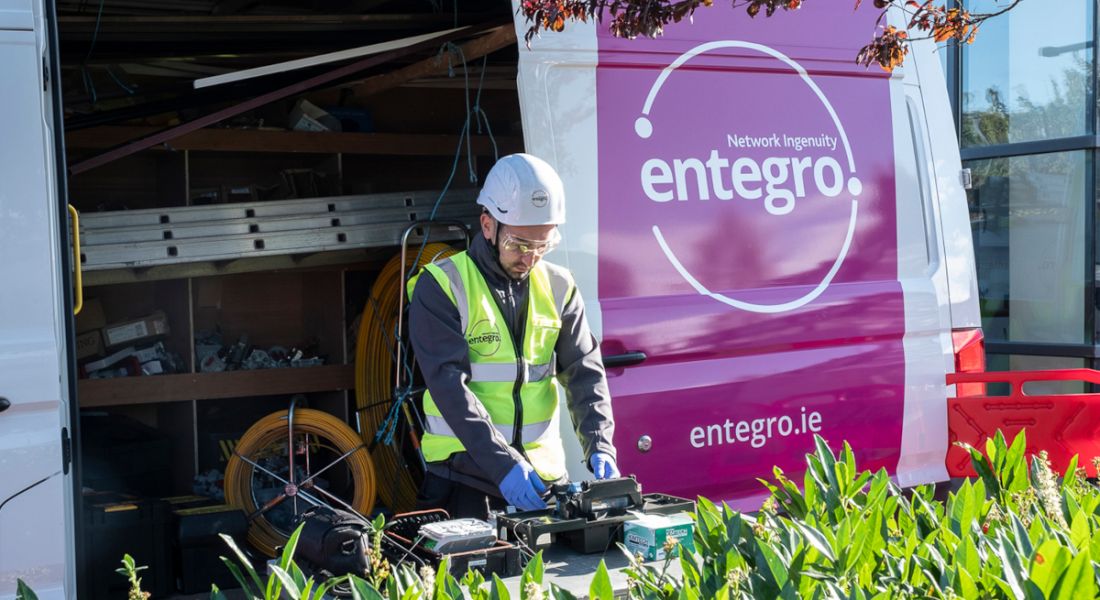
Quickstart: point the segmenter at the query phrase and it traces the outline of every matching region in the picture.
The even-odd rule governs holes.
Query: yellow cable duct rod
[[[355,352],[356,397],[363,443],[375,446],[371,455],[378,471],[379,481],[378,492],[383,503],[396,513],[414,509],[419,482],[409,470],[408,460],[410,456],[401,452],[400,445],[406,442],[419,451],[419,435],[412,430],[411,423],[404,430],[405,440],[398,439],[395,444],[374,443],[375,435],[386,420],[392,408],[395,394],[394,383],[396,342],[394,337],[401,299],[404,268],[399,255],[393,257],[383,268],[376,279],[362,313]],[[415,271],[432,262],[457,253],[448,244],[429,243],[418,253],[408,253],[406,268],[416,265]],[[403,416],[408,420],[409,411],[406,405]]]
[[[281,531],[268,518],[275,506],[293,503],[295,518],[308,507],[321,503],[334,508],[351,508],[364,515],[371,515],[377,496],[376,473],[366,446],[358,434],[338,417],[316,409],[294,408],[292,403],[291,411],[280,411],[267,415],[254,424],[241,438],[226,468],[224,486],[227,503],[244,511],[251,518],[247,541],[270,556],[275,556],[277,548],[284,545],[296,523],[285,524],[291,531]],[[341,472],[329,468],[341,462],[345,462],[352,494],[350,499],[340,499],[319,484],[320,476],[337,477]],[[253,483],[256,478],[265,479],[283,492],[270,499],[258,499]],[[309,465],[309,456],[323,449],[336,458],[330,463]],[[293,432],[289,428],[288,413],[293,415]]]

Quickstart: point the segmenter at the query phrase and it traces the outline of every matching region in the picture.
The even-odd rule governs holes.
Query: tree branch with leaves
[[[1023,0],[994,0],[1000,7],[989,13],[973,13],[963,8],[958,1],[927,0],[923,3],[916,0],[871,0],[867,5],[880,12],[872,40],[857,53],[856,62],[865,66],[875,63],[888,72],[903,63],[911,43],[919,39],[931,39],[938,43],[972,43],[983,23],[1016,7]],[[570,21],[602,21],[607,17],[610,33],[619,38],[660,37],[665,26],[692,17],[697,9],[711,7],[715,0],[521,0],[520,11],[531,24],[524,38],[528,44],[543,31],[561,32]],[[771,17],[778,12],[788,12],[800,9],[806,0],[730,0],[731,8],[745,10],[750,17]],[[901,9],[909,18],[907,28],[902,30],[885,22],[890,9]],[[856,0],[854,11],[864,6],[864,0]],[[918,32],[918,37],[912,37],[909,32]],[[831,0],[812,0],[822,2]]]

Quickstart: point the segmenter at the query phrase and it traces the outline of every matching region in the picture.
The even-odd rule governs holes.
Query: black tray
[[[503,539],[513,540],[534,550],[548,546],[553,543],[562,543],[581,553],[601,553],[611,548],[614,543],[622,541],[622,524],[636,518],[633,514],[610,516],[590,521],[583,518],[563,519],[555,516],[556,508],[552,506],[543,510],[521,512],[498,516],[498,535]],[[694,512],[695,505],[693,501],[663,494],[643,494],[641,512],[645,514],[666,515],[684,512]]]
[[[505,541],[497,541],[495,545],[484,549],[448,554],[441,554],[425,548],[419,542],[417,533],[422,525],[450,519],[447,511],[436,509],[395,515],[387,526],[382,541],[382,555],[392,564],[409,563],[437,568],[445,556],[450,558],[449,569],[451,574],[460,580],[471,569],[479,572],[488,579],[494,574],[503,578],[520,574],[520,548]]]

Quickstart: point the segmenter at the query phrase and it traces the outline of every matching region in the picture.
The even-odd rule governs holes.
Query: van
[[[775,465],[798,482],[815,435],[852,446],[861,469],[885,469],[903,486],[947,480],[946,373],[985,368],[973,251],[957,139],[939,61],[930,42],[916,42],[904,66],[889,73],[856,65],[853,58],[875,29],[875,10],[841,11],[820,2],[764,20],[725,7],[703,8],[656,39],[615,39],[598,23],[569,23],[564,31],[522,42],[528,26],[513,1],[519,62],[514,63],[523,148],[555,165],[565,183],[569,209],[561,246],[549,259],[573,270],[603,352],[614,405],[619,466],[650,491],[727,501],[736,508],[756,509],[765,491],[756,479],[770,477]],[[0,1],[0,75],[7,90],[0,127],[0,274],[0,422],[0,596],[13,594],[16,577],[30,581],[41,598],[75,597],[81,529],[78,447],[79,407],[66,151],[63,142],[56,6],[36,0]],[[571,445],[572,478],[586,478],[578,444]]]
[[[814,435],[852,446],[860,468],[887,470],[904,486],[944,480],[947,442],[945,373],[984,364],[973,251],[958,146],[941,68],[932,45],[916,42],[904,66],[889,73],[855,64],[854,57],[875,31],[876,10],[841,11],[825,4],[808,3],[796,12],[756,19],[724,7],[697,10],[694,17],[668,26],[659,39],[618,39],[609,35],[606,25],[570,23],[562,33],[545,33],[519,54],[519,86],[527,150],[555,164],[565,181],[569,212],[562,249],[556,257],[574,272],[601,342],[614,406],[620,467],[651,490],[689,497],[701,495],[742,508],[758,507],[765,490],[755,478],[771,476],[773,464],[799,482]]]

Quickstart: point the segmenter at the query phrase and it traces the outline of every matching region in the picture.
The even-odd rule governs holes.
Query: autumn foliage
[[[866,66],[875,63],[888,72],[903,62],[913,40],[930,38],[938,43],[972,43],[983,21],[1013,9],[1021,0],[995,0],[1004,6],[994,12],[977,14],[965,10],[954,1],[945,3],[941,0],[871,0],[866,4],[881,12],[871,41],[858,52],[856,62]],[[520,10],[531,24],[525,38],[528,43],[542,31],[562,31],[570,21],[608,20],[609,31],[615,36],[627,38],[661,36],[664,26],[691,17],[697,9],[711,7],[715,0],[522,0]],[[771,17],[778,12],[798,10],[806,0],[729,0],[733,8],[743,8],[750,17]],[[900,10],[909,18],[906,31],[886,23],[886,16],[891,9]],[[855,0],[854,10],[864,6],[864,0]],[[835,0],[809,0],[820,2],[835,2]]]

